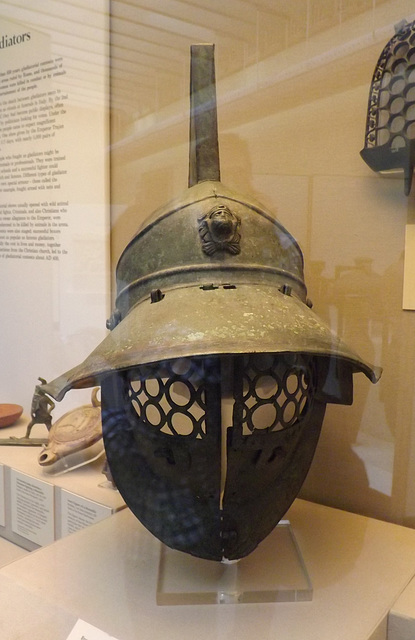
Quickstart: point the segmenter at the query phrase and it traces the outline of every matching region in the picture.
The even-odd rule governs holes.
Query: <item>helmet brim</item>
[[[365,362],[339,338],[319,318],[311,309],[295,296],[284,294],[274,286],[245,284],[234,287],[228,285],[205,287],[195,286],[167,290],[161,301],[152,303],[150,299],[146,299],[135,305],[126,316],[82,363],[43,387],[44,391],[60,401],[70,388],[83,388],[96,385],[109,373],[145,364],[183,357],[253,353],[301,353],[318,356],[332,357],[348,362],[354,372],[362,372],[373,382],[377,382],[382,370]]]

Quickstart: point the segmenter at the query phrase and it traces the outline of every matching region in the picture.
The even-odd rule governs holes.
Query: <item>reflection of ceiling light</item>
[[[110,335],[78,366],[40,389],[60,400],[69,389],[101,384],[103,434],[108,462],[117,487],[138,519],[168,546],[211,560],[235,560],[248,554],[264,539],[281,519],[301,488],[315,451],[327,403],[351,404],[353,392],[352,373],[363,372],[375,383],[380,372],[361,360],[311,311],[304,282],[302,253],[295,239],[259,203],[224,186],[220,180],[213,45],[192,46],[189,187],[183,196],[155,212],[126,247],[117,264],[117,307],[108,324]]]
[[[403,171],[405,194],[409,196],[415,162],[415,22],[400,24],[397,31],[384,48],[379,58],[373,75],[370,89],[364,150],[360,154],[370,168],[379,173]]]

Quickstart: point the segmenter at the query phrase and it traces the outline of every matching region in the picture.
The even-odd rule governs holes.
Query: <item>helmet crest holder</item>
[[[67,390],[101,384],[103,434],[108,462],[114,481],[130,509],[153,534],[170,547],[210,560],[234,560],[246,556],[271,532],[297,496],[314,456],[327,402],[352,404],[352,374],[362,370],[374,383],[381,374],[352,351],[312,312],[306,296],[302,254],[294,238],[257,202],[225,187],[220,180],[213,45],[194,45],[191,50],[191,93],[189,187],[182,197],[159,209],[147,220],[122,253],[117,266],[117,306],[108,324],[111,332],[83,363],[41,388],[59,401]]]

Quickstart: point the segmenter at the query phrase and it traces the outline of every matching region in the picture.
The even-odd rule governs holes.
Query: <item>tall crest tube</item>
[[[214,50],[214,44],[198,44],[191,47],[190,86],[190,133],[189,156],[189,188],[200,182],[209,180],[220,181],[220,170],[218,136],[215,75]]]

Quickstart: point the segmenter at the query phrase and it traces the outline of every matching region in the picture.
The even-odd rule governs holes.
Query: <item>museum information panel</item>
[[[0,265],[2,276],[0,299],[4,322],[1,340],[3,365],[0,377],[3,401],[20,403],[28,413],[33,389],[39,375],[49,380],[85,357],[92,345],[105,336],[105,321],[109,311],[108,258],[109,217],[108,210],[108,17],[107,2],[89,3],[83,0],[72,7],[69,18],[67,2],[55,2],[48,15],[39,11],[27,1],[1,6],[0,61]],[[71,402],[79,405],[79,396]]]
[[[61,535],[65,536],[101,520],[111,515],[112,511],[110,507],[104,505],[82,497],[65,490],[61,490]]]
[[[52,484],[39,480],[11,469],[11,513],[12,531],[30,541],[42,546],[53,542],[55,538],[54,521],[54,488]]]

